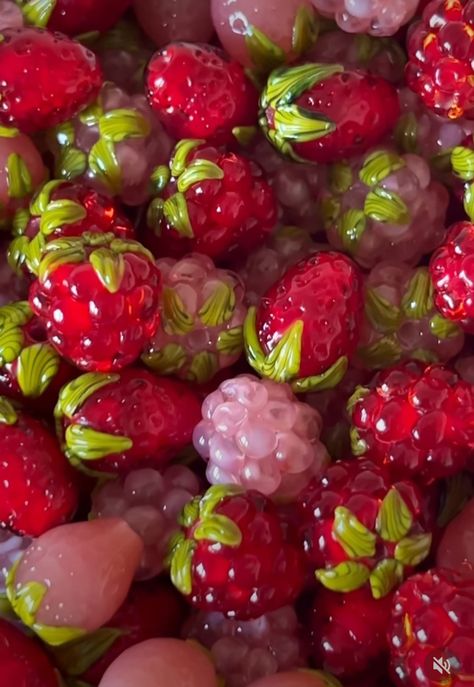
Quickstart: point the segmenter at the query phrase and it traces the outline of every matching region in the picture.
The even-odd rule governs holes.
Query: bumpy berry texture
[[[117,374],[88,373],[74,380],[62,389],[55,412],[58,432],[66,454],[73,465],[98,472],[125,474],[143,467],[158,468],[177,455],[191,443],[193,430],[200,418],[200,398],[193,389],[176,380],[157,377],[150,372],[140,369],[129,368]]]
[[[234,142],[240,128],[254,126],[257,119],[257,92],[251,81],[247,78],[240,64],[232,60],[221,50],[210,45],[185,43],[172,43],[155,54],[148,66],[147,85],[149,102],[168,133],[176,140],[190,138],[203,139],[217,145]]]
[[[183,637],[197,641],[210,651],[218,673],[224,680],[227,687],[246,687],[259,678],[305,665],[306,649],[303,645],[301,628],[294,608],[289,605],[253,620],[241,621],[229,619],[217,612],[198,612],[192,615],[184,627]]]
[[[408,62],[406,68],[406,84],[419,95],[425,104],[439,114],[450,119],[466,116],[472,120],[474,113],[474,94],[472,56],[473,50],[474,8],[473,0],[435,0],[427,6],[420,21],[412,25],[407,38]]]
[[[162,46],[175,41],[186,41],[200,43],[206,43],[212,38],[214,31],[211,14],[210,0],[201,0],[197,3],[193,0],[133,0],[133,6],[136,18],[143,31],[154,41],[157,46]]]
[[[348,360],[354,352],[357,345],[362,314],[362,276],[354,263],[342,254],[334,252],[318,252],[289,269],[286,273],[265,295],[257,308],[251,306],[244,328],[245,342],[248,362],[259,374],[278,382],[290,382],[296,391],[306,391],[316,388],[328,388],[338,384],[347,369]]]
[[[17,687],[58,687],[59,681],[59,675],[50,659],[38,643],[33,639],[28,637],[21,631],[5,620],[0,619],[0,659],[2,666],[2,671],[0,683],[3,687],[10,685]]]
[[[374,599],[384,598],[418,565],[427,557],[430,551],[435,512],[433,506],[414,483],[407,480],[393,483],[389,471],[369,461],[344,460],[330,465],[318,480],[314,480],[300,496],[299,503],[302,542],[305,552],[319,582],[331,591],[346,593],[369,585]]]
[[[362,328],[357,357],[357,364],[366,369],[380,369],[406,359],[417,359],[427,362],[445,362],[455,357],[463,348],[464,336],[460,327],[441,316],[435,307],[432,283],[428,268],[424,267],[412,268],[392,262],[380,262],[372,269],[365,282],[365,309],[366,317]]]
[[[30,305],[46,329],[49,340],[59,353],[82,370],[105,371],[122,368],[130,364],[139,357],[148,339],[156,332],[159,322],[158,302],[161,289],[161,276],[150,253],[138,242],[118,239],[111,233],[86,232],[80,237],[57,239],[46,244],[38,268],[38,278],[30,288]]]
[[[440,365],[425,366],[417,362],[407,362],[384,370],[377,374],[368,387],[358,387],[349,403],[352,421],[352,448],[355,455],[363,455],[383,465],[389,466],[394,474],[402,478],[413,476],[428,483],[436,479],[460,472],[465,466],[472,449],[473,441],[471,426],[474,407],[474,386],[461,380],[456,373]]]
[[[149,579],[155,577],[164,570],[168,547],[171,537],[179,530],[178,517],[186,504],[199,493],[199,481],[192,471],[185,466],[172,465],[161,472],[151,469],[134,470],[123,479],[109,480],[95,490],[92,496],[92,507],[90,516],[95,518],[122,517],[143,540],[144,552],[136,575],[137,579]]]
[[[444,234],[444,222],[449,199],[447,190],[440,184],[432,180],[428,163],[421,157],[409,154],[400,156],[388,148],[380,148],[352,161],[347,162],[339,161],[329,169],[329,184],[321,199],[321,209],[328,240],[335,248],[346,251],[362,266],[367,269],[388,258],[394,261],[415,265],[425,253],[432,251],[440,242]]]
[[[143,239],[158,257],[162,255],[180,257],[195,250],[217,260],[245,256],[262,243],[275,227],[277,220],[277,207],[273,192],[266,180],[262,170],[257,164],[240,155],[209,146],[203,140],[185,139],[178,144],[174,150],[168,168],[164,166],[158,168],[154,177],[158,195],[150,204],[147,217],[148,231]]]
[[[320,474],[329,459],[326,449],[319,439],[322,423],[319,413],[308,405],[297,400],[289,386],[246,375],[223,381],[216,391],[207,396],[202,407],[202,420],[196,427],[193,434],[195,448],[208,463],[206,475],[210,484],[237,484],[246,489],[253,489],[273,498],[288,500],[294,498],[308,483],[312,478]]]
[[[471,498],[464,506],[461,511],[447,526],[440,541],[436,551],[436,563],[437,567],[450,569],[461,575],[474,579],[474,559],[473,555],[474,547],[474,498]]]
[[[360,154],[378,143],[392,130],[399,113],[399,104],[396,90],[390,83],[379,77],[356,70],[347,70],[340,64],[309,63],[289,68],[278,68],[271,73],[260,99],[260,126],[271,143],[283,154],[298,161],[307,161],[325,163]]]
[[[131,0],[16,0],[22,9],[25,20],[28,24],[74,36],[96,31],[102,32],[108,30],[119,20],[131,3]]]
[[[144,95],[130,95],[113,84],[105,83],[96,100],[84,111],[75,118],[52,129],[48,135],[48,145],[55,158],[55,177],[70,181],[76,179],[92,186],[102,193],[119,198],[127,205],[138,206],[150,197],[152,189],[151,176],[155,168],[167,160],[172,144],[148,105]]]
[[[335,20],[341,29],[350,33],[367,33],[374,36],[389,36],[394,34],[405,24],[410,21],[416,11],[419,0],[312,0],[313,5],[321,15]]]
[[[439,673],[433,670],[433,657],[446,662],[451,674],[448,684],[452,687],[462,687],[465,683],[464,677],[468,678],[474,674],[474,617],[472,613],[474,602],[474,580],[465,580],[451,571],[440,569],[434,569],[408,579],[395,595],[393,602],[392,617],[388,633],[390,644],[392,678],[396,685],[415,687],[435,687],[440,684]]]
[[[198,383],[208,382],[217,372],[234,364],[240,357],[243,351],[243,325],[247,311],[244,302],[244,288],[236,273],[216,268],[212,260],[206,256],[197,253],[189,255],[178,261],[166,258],[158,260],[156,264],[163,278],[163,289],[160,307],[161,319],[157,332],[147,344],[142,359],[157,374],[172,375]]]
[[[2,33],[3,39],[0,45],[0,68],[4,77],[0,86],[0,94],[2,102],[0,117],[2,124],[18,127],[22,132],[31,133],[54,126],[76,115],[95,99],[102,83],[102,75],[94,54],[78,43],[66,37],[35,28],[9,29]]]
[[[181,518],[181,532],[174,539],[170,554],[171,579],[192,606],[207,611],[218,611],[239,620],[255,618],[293,602],[302,590],[304,579],[304,568],[302,556],[297,547],[286,538],[276,510],[265,496],[254,491],[243,491],[239,486],[211,486],[204,496],[195,498],[184,508]]]

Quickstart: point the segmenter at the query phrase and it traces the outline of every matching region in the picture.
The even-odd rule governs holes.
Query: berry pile
[[[467,687],[474,679],[474,0],[0,0],[0,435],[0,687]]]

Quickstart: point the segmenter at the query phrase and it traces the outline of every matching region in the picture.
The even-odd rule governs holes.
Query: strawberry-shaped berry
[[[319,479],[312,482],[300,497],[301,529],[306,554],[315,571],[316,578],[328,589],[338,592],[350,592],[369,583],[373,597],[379,599],[391,592],[415,566],[419,565],[429,554],[432,539],[431,530],[434,525],[435,509],[414,483],[408,480],[397,482],[392,481],[388,470],[369,461],[343,460],[330,465]]]
[[[21,7],[26,22],[32,25],[73,36],[95,31],[103,32],[111,28],[121,17],[130,5],[132,0],[16,0]]]
[[[354,262],[339,252],[317,252],[288,270],[284,276],[266,293],[258,307],[250,307],[244,327],[244,335],[248,362],[259,374],[279,382],[290,382],[295,391],[306,391],[316,388],[322,389],[334,386],[341,380],[347,368],[349,358],[354,352],[357,345],[362,315],[362,276]]]
[[[58,432],[66,454],[72,464],[97,471],[123,474],[142,467],[160,467],[191,443],[193,429],[200,419],[200,398],[193,389],[176,380],[157,377],[146,370],[130,368],[115,374],[86,373],[62,388],[55,411]]]
[[[146,244],[159,256],[163,255],[179,257],[193,251],[200,252],[217,260],[247,254],[257,247],[275,227],[277,220],[277,206],[273,192],[266,180],[262,169],[255,163],[240,155],[211,147],[201,140],[187,139],[180,142],[174,150],[168,168],[164,166],[157,168],[154,178],[159,195],[150,204],[147,217],[148,231],[145,237]]]
[[[399,113],[399,104],[396,90],[391,84],[380,77],[355,70],[346,70],[339,64],[309,63],[289,68],[278,68],[271,73],[260,100],[260,126],[271,143],[282,153],[298,161],[324,162],[336,162],[343,158],[363,153],[370,147],[377,144],[393,129]]]
[[[172,43],[156,53],[149,63],[147,79],[148,97],[150,103],[168,133],[176,140],[189,138],[202,139],[218,145],[235,141],[243,133],[240,129],[256,126],[258,98],[255,87],[247,77],[243,68],[239,63],[231,59],[220,49],[206,44]]]
[[[0,687],[60,687],[60,677],[53,664],[38,642],[26,635],[12,624],[0,618],[0,662],[1,666],[0,681]]]
[[[161,289],[161,276],[150,254],[139,242],[119,239],[109,233],[85,232],[82,237],[57,239],[46,244],[38,268],[38,278],[30,288],[30,305],[46,329],[49,340],[61,355],[83,370],[106,371],[123,368],[138,358],[146,342],[155,332],[159,323],[158,301]]]
[[[304,568],[302,556],[296,547],[286,539],[277,513],[270,501],[260,493],[253,491],[244,491],[241,487],[220,485],[210,487],[204,496],[197,497],[186,505],[181,516],[181,531],[173,540],[170,555],[171,579],[192,606],[209,611],[217,611],[238,619],[254,618],[293,602],[301,592],[304,580]]]
[[[426,106],[449,119],[455,119],[465,116],[471,119],[474,114],[474,68],[472,62],[474,39],[474,2],[470,0],[435,0],[426,7],[421,20],[412,25],[408,34],[407,47],[409,60],[405,72],[407,85],[420,96]]]
[[[474,403],[474,386],[460,379],[459,375],[441,365],[426,366],[417,362],[407,362],[384,370],[377,374],[368,387],[358,387],[348,404],[352,421],[352,450],[355,455],[363,455],[383,465],[389,466],[394,475],[403,479],[412,476],[429,483],[436,479],[458,473],[465,467],[474,445],[474,438],[472,430]]]
[[[53,435],[37,420],[18,410],[4,397],[0,397],[0,441],[2,448],[2,459],[0,465],[0,526],[9,528],[17,533],[37,536],[48,530],[69,520],[75,512],[78,500],[78,494],[74,476]]]
[[[474,580],[463,578],[452,571],[439,568],[412,577],[405,582],[394,596],[388,635],[391,655],[391,671],[394,684],[400,687],[462,687],[471,682],[474,675]]]
[[[54,126],[79,113],[96,97],[102,82],[101,70],[93,53],[78,43],[66,37],[35,28],[27,28],[18,30],[10,29],[3,32],[0,47],[0,69],[3,75],[0,85],[0,95],[2,106],[0,113],[0,121],[5,125],[12,125],[27,133],[31,133]]]

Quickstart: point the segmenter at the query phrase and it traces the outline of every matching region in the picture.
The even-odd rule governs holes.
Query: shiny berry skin
[[[168,133],[175,139],[191,138],[202,139],[218,145],[235,142],[233,129],[256,125],[258,96],[255,88],[245,74],[243,67],[237,62],[229,58],[221,49],[205,44],[178,43],[170,44],[155,54],[149,63],[147,78],[148,99]]]
[[[468,580],[459,576],[455,572],[440,568],[436,568],[412,577],[403,584],[395,595],[393,601],[391,622],[388,630],[391,658],[391,671],[394,684],[402,687],[437,687],[442,684],[452,687],[462,687],[471,681],[474,674],[474,580]],[[442,683],[439,679],[439,673],[432,670],[434,657],[449,660],[451,667],[451,678]]]
[[[287,541],[275,508],[265,496],[255,491],[244,491],[239,487],[228,485],[211,486],[204,496],[197,497],[185,506],[181,518],[181,533],[175,537],[170,556],[172,581],[192,606],[208,611],[218,611],[237,619],[254,618],[293,602],[302,590],[304,579],[304,567],[302,555],[294,545]]]
[[[26,635],[11,623],[0,618],[0,663],[2,667],[0,675],[0,687],[59,687],[59,675],[50,659],[42,649],[40,643]]]
[[[282,153],[298,161],[326,163],[361,154],[378,143],[392,131],[399,114],[398,96],[394,86],[380,77],[355,70],[345,70],[341,64],[309,63],[292,67],[282,67],[271,73],[260,99],[260,124],[269,141]]]
[[[426,106],[438,114],[451,119],[466,117],[470,119],[474,116],[474,0],[433,0],[424,10],[421,20],[410,27],[407,40],[408,60],[405,71],[406,83],[414,92],[418,94]]]
[[[244,334],[248,363],[261,374],[279,382],[291,382],[295,391],[306,391],[320,387],[328,388],[338,384],[346,372],[348,361],[357,346],[362,314],[362,275],[353,261],[341,253],[328,251],[316,253],[296,264],[265,294],[257,308],[250,308],[244,328]]]
[[[158,197],[150,204],[148,214],[148,232],[144,239],[157,256],[181,257],[192,251],[202,253],[214,259],[228,259],[232,257],[245,256],[262,243],[275,227],[277,220],[277,203],[272,189],[267,182],[261,168],[255,163],[242,156],[206,145],[201,141],[185,139],[177,145],[170,160],[169,171],[162,167],[162,189]]]
[[[93,53],[78,43],[64,36],[35,28],[9,29],[2,33],[3,39],[0,45],[0,69],[3,75],[0,87],[0,97],[2,104],[0,111],[0,122],[5,125],[17,126],[22,132],[33,133],[48,128],[65,121],[77,114],[89,104],[97,95],[102,83],[102,75],[96,58]]]
[[[474,498],[471,498],[462,508],[458,514],[449,523],[445,529],[436,551],[436,563],[437,567],[448,568],[462,575],[474,580]]]
[[[435,305],[444,317],[457,323],[468,333],[474,334],[474,224],[468,221],[463,221],[452,225],[443,243],[434,253],[430,262],[430,271],[434,289]]]
[[[38,269],[38,278],[30,288],[30,305],[46,329],[49,340],[60,354],[81,369],[103,372],[123,368],[138,358],[146,342],[155,332],[159,323],[158,301],[161,289],[161,276],[150,253],[137,241],[123,241],[110,234],[88,232],[77,238],[59,239],[46,244]]]
[[[440,365],[425,366],[417,362],[408,362],[384,370],[377,374],[368,387],[359,387],[349,401],[348,407],[352,417],[352,450],[355,455],[363,455],[382,465],[388,466],[394,475],[403,479],[411,476],[426,483],[460,472],[466,465],[474,443],[472,428],[474,405],[474,387],[461,379],[456,373]]]
[[[191,443],[193,430],[200,418],[200,397],[192,388],[181,382],[173,379],[157,377],[147,370],[128,368],[116,374],[87,373],[74,380],[62,389],[55,411],[58,433],[66,454],[73,465],[100,472],[124,474],[142,467],[160,467]]]
[[[103,32],[113,27],[125,12],[130,5],[132,0],[22,0],[22,11],[26,21],[30,24],[42,27],[46,27],[51,31],[57,31],[73,36],[95,31]]]
[[[18,534],[36,537],[54,527],[68,521],[73,515],[77,507],[78,495],[73,472],[62,454],[54,437],[39,421],[15,409],[5,397],[0,397],[0,442],[2,446],[2,461],[0,465],[0,526],[9,528]]]

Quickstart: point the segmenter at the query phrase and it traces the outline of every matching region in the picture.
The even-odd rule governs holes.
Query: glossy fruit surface
[[[0,675],[0,687],[48,687],[58,687],[59,676],[52,663],[46,654],[41,648],[40,644],[28,637],[6,620],[0,619],[0,659],[2,667]]]

